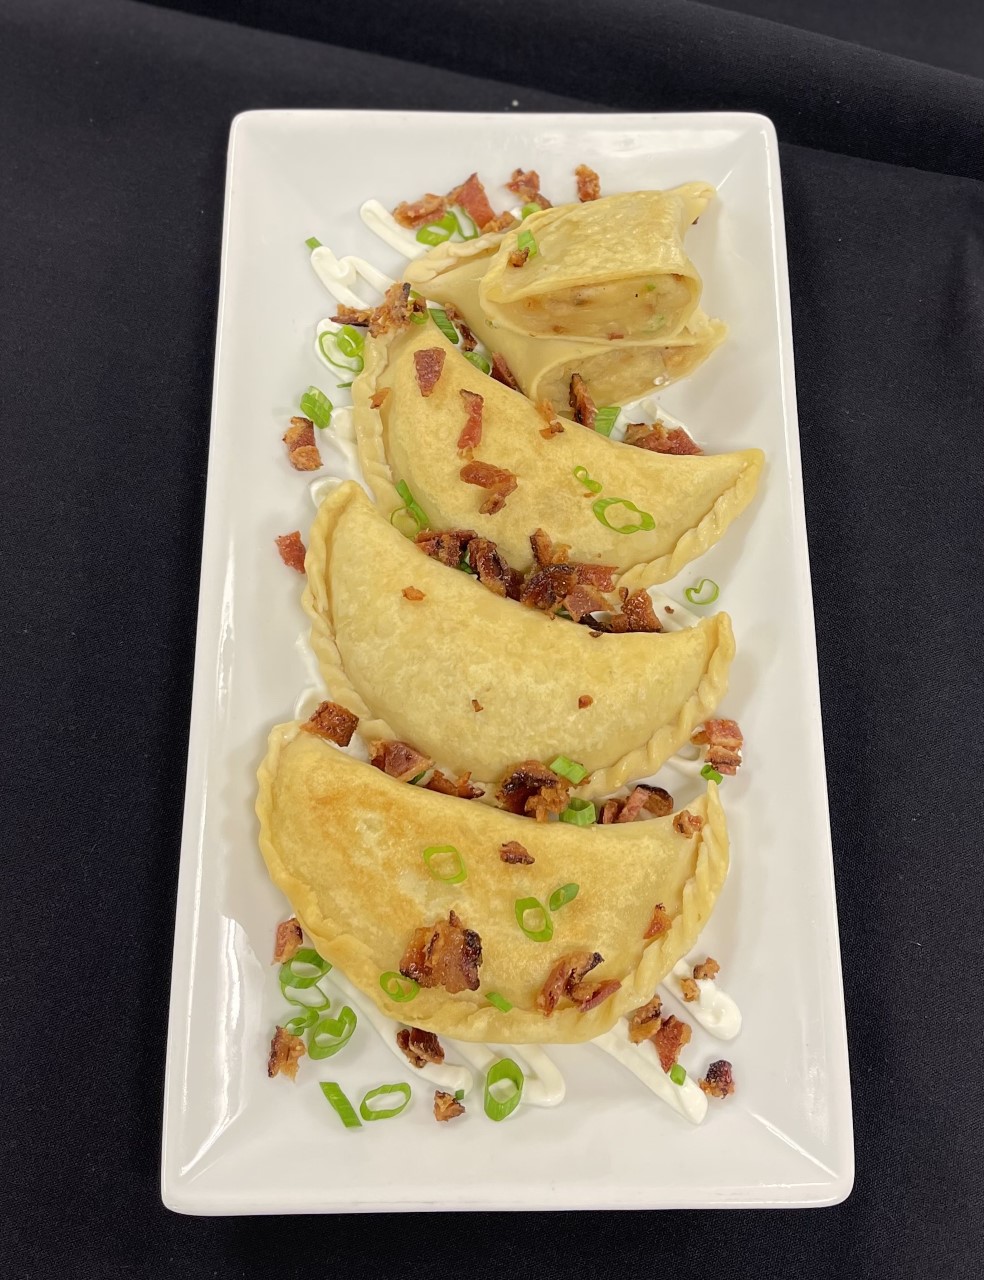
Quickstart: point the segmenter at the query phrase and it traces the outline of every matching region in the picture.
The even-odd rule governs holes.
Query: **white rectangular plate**
[[[164,1203],[189,1213],[811,1205],[835,1203],[848,1195],[854,1178],[851,1106],[794,387],[784,230],[776,137],[770,121],[757,115],[464,115],[286,111],[248,113],[235,120],[230,146],[198,636],[170,1010],[162,1178]],[[400,1120],[344,1131],[319,1092],[317,1079],[338,1079],[356,1101],[371,1084],[411,1078],[367,1025],[336,1059],[303,1063],[297,1084],[265,1077],[270,1035],[283,1007],[271,958],[274,923],[286,913],[255,846],[254,777],[271,724],[288,719],[309,675],[295,642],[305,628],[298,577],[280,563],[272,540],[313,518],[306,480],[287,465],[280,437],[307,384],[330,385],[314,351],[314,325],[334,309],[311,268],[304,240],[313,234],[339,254],[357,253],[396,276],[401,260],[360,222],[359,206],[373,196],[389,208],[426,190],[445,191],[477,169],[498,209],[516,203],[499,185],[516,165],[535,167],[554,202],[574,198],[572,169],[582,161],[599,171],[605,193],[707,180],[720,196],[687,241],[705,283],[703,307],[730,324],[729,340],[691,379],[664,392],[660,400],[712,451],[760,445],[769,459],[759,498],[720,544],[663,591],[675,596],[704,575],[716,580],[735,626],[738,652],[722,713],[738,718],[746,734],[746,766],[723,790],[732,841],[732,872],[698,950],[721,961],[723,983],[744,1011],[742,1034],[725,1047],[698,1029],[682,1060],[697,1074],[716,1056],[733,1061],[738,1091],[693,1128],[611,1059],[589,1045],[550,1050],[567,1080],[567,1099],[553,1110],[522,1107],[503,1125],[487,1121],[476,1093],[465,1119],[438,1126],[424,1081]],[[344,457],[322,434],[326,470],[344,470]]]

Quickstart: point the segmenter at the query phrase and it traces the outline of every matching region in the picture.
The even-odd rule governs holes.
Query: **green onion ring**
[[[672,1082],[680,1087],[685,1083],[687,1076],[687,1071],[678,1063],[675,1062],[668,1073]]]
[[[509,1058],[502,1058],[493,1063],[486,1075],[484,1095],[484,1107],[486,1115],[494,1121],[502,1121],[515,1110],[521,1100],[525,1081],[524,1074],[516,1062]],[[492,1094],[492,1086],[505,1080],[514,1086],[514,1092],[501,1101]]]
[[[620,406],[602,406],[597,409],[594,425],[594,432],[610,437],[620,410]]]
[[[326,993],[317,985],[306,988],[298,988],[281,980],[280,987],[282,996],[287,1003],[301,1009],[310,1010],[317,1012],[328,1009],[331,1002]]]
[[[332,402],[316,386],[309,386],[306,391],[301,397],[299,402],[301,413],[308,418],[320,429],[325,429],[330,425],[333,408]]]
[[[541,206],[535,202],[530,202],[522,206],[521,213],[521,218],[525,220],[525,218],[541,211]]]
[[[328,1101],[346,1128],[361,1127],[361,1123],[351,1104],[339,1085],[335,1082],[319,1082],[321,1090]]]
[[[711,579],[703,578],[696,586],[688,587],[684,593],[687,600],[692,604],[700,606],[706,606],[717,600],[720,592],[718,584]],[[705,599],[698,599],[706,585],[711,588],[710,594]]]
[[[429,312],[430,316],[443,335],[453,344],[458,344],[459,340],[459,335],[443,308],[435,307],[430,307]]]
[[[569,883],[560,887],[551,894],[548,905],[551,912],[555,912],[575,898],[579,891],[579,885],[575,883]]]
[[[403,1003],[411,1001],[419,992],[419,984],[414,980],[394,971],[387,971],[380,975],[380,985],[385,994],[394,1002]]]
[[[464,240],[478,238],[480,234],[480,230],[474,220],[463,210],[457,207],[451,214],[455,219],[458,232]],[[466,222],[470,230],[465,229]]]
[[[581,763],[573,760],[563,755],[558,755],[548,767],[555,773],[564,777],[576,785],[580,783],[588,776],[588,772]]]
[[[718,784],[722,783],[723,779],[721,774],[708,763],[700,771],[701,776],[707,780],[712,781]]]
[[[360,373],[364,367],[364,360],[361,354],[348,355],[340,349],[339,334],[330,330],[323,330],[318,336],[318,347],[323,357],[335,368],[354,373]],[[332,351],[342,355],[342,360],[337,359],[333,356]]]
[[[360,1104],[359,1112],[364,1121],[372,1121],[388,1119],[400,1115],[409,1104],[411,1097],[411,1087],[403,1081],[391,1084],[385,1084],[370,1090],[365,1094]],[[373,1109],[368,1104],[373,1098],[395,1094],[402,1095],[403,1101],[395,1107]]]
[[[542,942],[549,941],[553,935],[553,923],[548,911],[536,897],[529,897],[516,900],[514,908],[516,920],[520,927],[527,937],[536,942]],[[528,913],[535,911],[542,913],[543,923],[539,929],[530,929],[525,922],[525,917]]]
[[[305,244],[309,249],[313,250],[318,247],[321,247],[322,242],[317,237],[311,236],[305,240]]]
[[[357,1023],[357,1016],[350,1006],[342,1006],[337,1018],[322,1016],[310,1030],[307,1043],[308,1056],[315,1060],[331,1057],[346,1045],[354,1033]],[[320,1043],[322,1037],[332,1037],[327,1043]]]
[[[301,1014],[296,1014],[285,1021],[282,1025],[289,1034],[297,1036],[301,1035],[303,1031],[314,1025],[318,1020],[318,1011],[310,1006]]]
[[[652,531],[655,527],[655,520],[651,514],[642,510],[629,500],[620,498],[598,498],[592,505],[593,512],[597,519],[606,527],[617,533],[626,535],[642,531]],[[620,505],[637,514],[641,517],[641,523],[616,526],[609,522],[606,513],[608,508],[614,505]]]
[[[439,845],[426,848],[423,852],[422,857],[430,873],[434,878],[447,884],[459,884],[467,878],[467,870],[461,855],[457,848],[452,845]],[[450,868],[446,873],[442,873],[434,864],[434,860],[445,855],[453,855],[454,860]]]
[[[486,993],[486,999],[500,1012],[507,1013],[512,1010],[514,1005],[498,993],[494,992]]]
[[[349,357],[362,355],[364,350],[365,336],[351,324],[344,324],[336,334],[337,345],[342,354]]]
[[[574,797],[570,801],[568,805],[559,815],[560,821],[579,826],[587,826],[595,823],[597,816],[596,808],[593,802]]]
[[[586,467],[580,465],[573,468],[572,475],[591,493],[599,493],[603,487],[601,483],[591,478]]]
[[[517,246],[520,251],[526,251],[528,259],[537,256],[538,252],[538,246],[535,238],[532,232],[527,229],[519,232],[517,239]]]
[[[491,371],[491,364],[487,358],[475,351],[463,353],[466,359],[484,374],[488,375]]]
[[[313,948],[305,947],[299,949],[291,958],[281,965],[279,973],[281,985],[304,989],[315,985],[331,970],[332,965],[321,957]],[[307,965],[316,971],[312,974],[298,974],[293,966],[298,963]]]

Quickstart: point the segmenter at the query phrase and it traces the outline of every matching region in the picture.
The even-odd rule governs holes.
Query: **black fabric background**
[[[972,2],[877,7],[757,0],[760,17],[674,0],[461,3],[415,8],[389,0],[370,6],[215,2],[208,11],[241,17],[244,26],[127,0],[3,2],[0,8],[0,344],[3,846],[0,852],[2,1039],[0,1273],[27,1278],[397,1276],[431,1274],[747,1278],[977,1277],[982,1271],[981,908],[982,502],[984,495],[984,85],[984,39],[982,9]],[[164,1042],[196,614],[226,142],[231,116],[244,109],[303,105],[507,110],[515,98],[522,108],[750,108],[774,116],[782,145],[800,413],[855,1103],[858,1183],[846,1205],[822,1211],[312,1219],[183,1219],[162,1209],[158,1189]]]

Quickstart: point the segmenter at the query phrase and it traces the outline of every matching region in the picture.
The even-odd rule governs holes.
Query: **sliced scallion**
[[[324,1016],[311,1027],[308,1037],[308,1054],[310,1058],[317,1060],[331,1057],[344,1047],[352,1037],[357,1024],[357,1015],[348,1005],[342,1007],[337,1018]]]
[[[598,498],[592,505],[592,510],[596,518],[607,528],[618,533],[627,535],[642,531],[652,531],[655,527],[655,520],[651,514],[639,508],[629,500],[620,498]],[[615,525],[610,523],[607,516],[607,509],[612,506],[621,506],[641,517],[639,524],[629,524]]]
[[[574,797],[559,815],[560,821],[579,826],[586,826],[594,824],[596,820],[596,809],[593,802]]]
[[[602,406],[597,409],[594,424],[594,432],[610,437],[620,410],[620,406]]]
[[[588,772],[581,763],[573,760],[563,755],[558,755],[548,767],[555,773],[564,777],[576,785],[580,783],[588,776]]]
[[[549,912],[537,898],[532,897],[516,900],[514,909],[517,923],[527,937],[534,941],[541,942],[549,941],[553,935],[553,923]],[[526,919],[531,913],[539,923],[538,927],[528,924]]]
[[[333,408],[332,402],[317,387],[309,386],[307,390],[301,397],[299,402],[301,413],[308,418],[320,429],[326,429],[330,425]]]
[[[684,593],[687,600],[693,605],[704,606],[713,603],[719,597],[719,585],[711,579],[701,579],[696,586],[688,587]],[[704,595],[705,587],[710,590]]]
[[[385,994],[393,1001],[399,1003],[404,1003],[412,1000],[419,992],[419,984],[414,980],[394,971],[387,971],[380,975],[380,985]]]
[[[721,774],[708,763],[700,771],[701,776],[707,780],[712,781],[718,784],[722,783],[723,779]]]
[[[448,884],[459,884],[467,878],[467,871],[460,853],[454,845],[438,845],[426,848],[423,852],[423,859],[432,877]]]
[[[331,970],[332,965],[321,957],[313,948],[304,947],[299,949],[291,958],[281,965],[279,974],[281,985],[304,989],[315,985]],[[305,966],[302,971],[298,971],[298,966]]]
[[[491,992],[486,994],[486,998],[495,1008],[504,1013],[511,1011],[513,1007],[512,1003],[496,992]]]
[[[674,1063],[669,1072],[669,1076],[672,1082],[681,1087],[685,1082],[687,1078],[687,1071],[678,1063]]]
[[[535,202],[530,202],[522,206],[521,214],[521,218],[525,220],[525,218],[541,211],[541,206]]]
[[[555,912],[574,899],[577,895],[579,891],[579,885],[575,883],[569,883],[560,887],[551,894],[548,905],[551,912]]]
[[[502,1121],[515,1110],[521,1100],[525,1081],[524,1075],[518,1064],[510,1058],[502,1058],[492,1064],[486,1075],[484,1095],[484,1107],[486,1115],[494,1121]],[[497,1085],[512,1085],[511,1089],[496,1089]]]
[[[330,999],[320,986],[316,985],[311,987],[303,988],[292,986],[289,979],[285,983],[282,978],[280,984],[281,994],[287,1003],[299,1008],[317,1013],[330,1007]]]
[[[403,508],[398,508],[391,513],[390,522],[408,537],[412,538],[429,527],[427,515],[415,500],[411,491],[405,481],[400,481],[396,486],[397,492],[405,504]],[[414,527],[411,531],[408,527],[408,520],[413,520]],[[399,517],[400,524],[396,523]]]
[[[298,1036],[318,1021],[318,1011],[313,1008],[308,1008],[302,1013],[294,1015],[288,1019],[282,1024],[287,1032],[292,1035]]]
[[[321,1090],[343,1124],[347,1128],[361,1127],[361,1123],[354,1109],[345,1094],[336,1082],[319,1082]]]
[[[427,323],[428,319],[427,308],[412,309],[410,316],[411,322],[419,325]],[[420,294],[412,290],[408,294],[410,302],[415,302],[422,301]]]
[[[318,347],[321,354],[327,362],[335,368],[352,373],[360,373],[364,366],[364,359],[358,348],[354,348],[352,343],[343,339],[346,328],[355,333],[351,326],[346,326],[340,331],[323,330],[318,336]]]
[[[475,351],[463,353],[466,359],[484,374],[488,375],[491,371],[491,363],[486,357]]]
[[[437,246],[447,241],[457,231],[461,232],[458,222],[454,214],[448,211],[439,219],[432,223],[419,228],[416,233],[416,240],[420,243],[430,246]]]
[[[537,256],[538,252],[538,246],[535,238],[532,232],[527,229],[520,232],[517,238],[517,246],[520,251],[526,251],[528,259]]]
[[[368,1091],[364,1096],[360,1104],[359,1113],[364,1121],[372,1121],[388,1119],[399,1115],[405,1110],[411,1099],[411,1087],[404,1082],[385,1084]],[[386,1097],[398,1094],[403,1099],[397,1106],[374,1108],[369,1106],[370,1101],[378,1097]]]
[[[305,240],[305,244],[309,249],[313,250],[321,246],[321,242],[317,237],[311,236]]]
[[[602,489],[602,484],[590,477],[586,467],[580,465],[573,468],[573,476],[591,493],[599,493]]]
[[[459,340],[459,336],[457,331],[447,315],[446,311],[442,308],[436,307],[430,307],[429,312],[430,316],[443,335],[453,344],[458,344]]]

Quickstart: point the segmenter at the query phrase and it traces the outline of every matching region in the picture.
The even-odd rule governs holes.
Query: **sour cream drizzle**
[[[697,980],[700,995],[697,1001],[684,1002],[687,1013],[709,1033],[722,1040],[732,1040],[741,1031],[742,1017],[736,1002],[725,992],[719,988],[716,980]],[[664,980],[665,987],[676,998],[682,1000],[681,980],[692,977],[692,965],[681,959]]]
[[[361,278],[375,291],[381,294],[394,283],[393,279],[360,257],[352,255],[339,259],[328,246],[321,245],[311,251],[312,267],[325,287],[339,303],[356,308],[363,308],[369,305],[365,299],[353,290]]]
[[[633,1044],[628,1037],[628,1022],[621,1018],[613,1029],[590,1042],[629,1070],[659,1098],[693,1124],[700,1124],[706,1115],[707,1098],[689,1074],[682,1085],[676,1085],[662,1068],[650,1044]]]
[[[362,204],[360,215],[366,227],[381,239],[390,247],[409,259],[415,259],[427,251],[428,246],[417,241],[414,233],[400,226],[379,201],[371,199]]]

